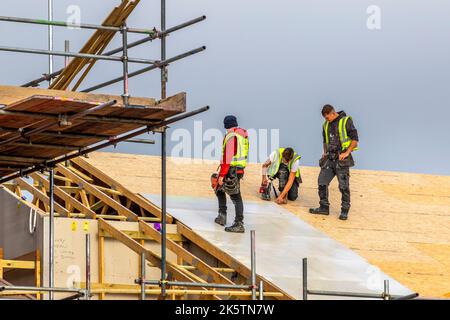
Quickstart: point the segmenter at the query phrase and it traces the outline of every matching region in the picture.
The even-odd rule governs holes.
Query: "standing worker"
[[[301,156],[296,153],[293,148],[280,148],[272,152],[267,160],[262,166],[262,185],[260,191],[263,200],[270,200],[272,181],[277,178],[279,179],[279,187],[280,195],[274,194],[277,196],[276,201],[279,204],[286,204],[288,200],[291,201],[295,201],[298,197],[298,189],[301,182],[300,167],[300,160]]]
[[[333,178],[337,176],[340,191],[342,195],[340,220],[347,220],[350,206],[349,168],[354,166],[354,161],[352,155],[352,151],[358,150],[358,133],[354,125],[351,117],[347,116],[344,111],[336,112],[333,106],[329,105],[325,105],[322,110],[322,115],[325,119],[323,126],[323,153],[320,162],[321,170],[318,179],[318,191],[320,199],[320,208],[310,208],[309,213],[316,214],[329,215],[329,210],[328,191],[329,185]]]
[[[225,228],[226,232],[245,233],[244,222],[244,213],[243,203],[240,190],[240,181],[244,175],[244,170],[247,164],[248,153],[249,147],[248,134],[246,130],[238,127],[238,123],[235,116],[229,115],[224,118],[224,127],[228,131],[223,141],[222,152],[222,159],[219,172],[217,175],[217,187],[214,187],[216,195],[218,199],[219,209],[219,213],[214,222],[222,226],[226,225],[227,219],[227,203],[226,194],[229,195],[235,207],[235,220],[233,225]]]

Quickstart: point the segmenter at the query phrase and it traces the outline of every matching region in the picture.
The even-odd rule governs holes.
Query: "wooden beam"
[[[161,221],[161,219],[156,217],[139,217],[139,221],[151,222],[155,222],[160,223]]]
[[[0,160],[4,162],[9,162],[29,164],[36,164],[41,163],[47,160],[51,160],[47,158],[26,157],[14,156],[0,155]]]
[[[15,185],[15,191],[14,191],[20,199],[21,198],[23,197],[23,196],[20,186],[19,187],[16,183]]]
[[[226,273],[235,273],[236,271],[234,269],[228,268],[213,267],[213,269],[217,271],[217,272]],[[193,266],[183,265],[178,265],[182,268],[184,268],[188,270],[196,270],[197,268]]]
[[[99,186],[95,184],[92,184],[100,190],[111,195],[119,196],[123,196],[123,194],[121,192],[114,190],[110,188]]]
[[[143,269],[145,272],[147,264],[145,258],[146,257],[137,256],[138,266],[138,273],[136,277],[137,279],[141,279],[142,271]],[[141,245],[141,246],[145,247],[145,241],[146,240],[143,239],[139,240],[139,242]],[[140,296],[139,294],[139,299],[142,300]],[[142,259],[143,257],[145,261],[142,261]],[[144,275],[144,279],[146,278]],[[142,268],[143,266],[144,268],[144,269]],[[146,298],[142,299],[145,300],[145,299]]]
[[[93,282],[95,283],[91,283],[91,289],[135,289],[140,290],[140,287],[141,288],[139,284],[128,284],[108,283],[97,283]],[[146,289],[157,289],[160,287],[156,285],[151,285],[153,286],[146,286]],[[84,282],[80,282],[79,284],[80,288],[84,289],[86,285],[86,283]]]
[[[38,186],[34,185],[36,189],[40,190],[43,194],[47,195],[47,193],[46,189],[42,186]],[[43,202],[44,207],[46,212],[50,212],[50,202],[48,203]]]
[[[129,210],[131,208],[132,202],[130,199],[126,199],[126,203],[125,205]]]
[[[117,194],[113,194],[112,197],[112,198],[118,202],[118,203],[122,204],[122,202],[120,198]],[[130,208],[128,207],[124,206],[128,209]]]
[[[74,58],[70,62],[58,77],[51,83],[50,88],[54,89],[65,90],[69,89],[70,84],[76,79],[76,83],[72,89],[75,92],[89,72],[94,66],[97,61],[88,59]],[[137,6],[140,1],[123,1],[115,7],[103,22],[103,25],[114,26],[118,27],[122,25]],[[101,53],[112,40],[116,32],[111,32],[103,30],[96,30],[86,43],[85,43],[80,52],[91,53]]]
[[[103,283],[105,279],[105,266],[104,259],[105,258],[104,251],[104,239],[106,239],[102,236],[99,236],[98,241],[98,280],[100,284],[104,284]],[[100,293],[99,296],[99,300],[104,300],[105,298],[105,293]]]
[[[20,200],[19,198],[18,201],[26,206],[28,206],[39,212],[41,214],[46,214],[46,212],[45,211],[38,207],[29,200],[23,200],[23,198],[19,196]],[[12,194],[16,196],[18,196],[17,194],[8,188],[6,190]],[[55,216],[59,216],[59,213],[55,213]],[[17,188],[19,188],[18,186]]]
[[[5,260],[0,257],[0,268],[3,269],[10,269],[5,271],[4,270],[4,274],[14,271],[16,269],[24,269],[33,270],[38,269],[37,262],[37,257],[38,251],[33,251],[28,253],[12,259],[6,260]]]
[[[65,145],[55,144],[36,143],[22,142],[13,142],[8,145],[14,146],[27,148],[31,148],[52,149],[56,149],[72,151],[78,151],[80,148],[76,146]]]
[[[67,200],[66,202],[66,209],[69,211],[73,210],[71,208],[71,206],[70,204]],[[71,186],[71,182],[65,181],[64,180],[64,185],[65,187],[69,187]],[[70,192],[66,192],[67,189],[63,189],[63,186],[61,186],[60,189],[66,193],[72,198],[72,194],[71,196]],[[72,199],[76,200],[75,198]]]
[[[72,160],[72,162],[101,181],[109,185],[113,189],[119,191],[124,196],[155,216],[161,219],[161,210],[155,205],[148,200],[132,192],[121,184],[110,177],[94,166],[89,163],[85,160],[79,157]],[[167,214],[167,222],[172,224],[173,218]]]
[[[182,258],[184,261],[193,266],[207,277],[209,283],[210,282],[225,284],[234,284],[233,282],[215,270],[199,258],[194,255],[179,245],[169,238],[168,238],[166,243],[167,245],[167,249],[173,252],[178,256]],[[139,222],[139,227],[142,232],[150,237],[159,243],[161,243],[161,233],[156,230],[148,224],[142,221]]]
[[[127,217],[123,216],[107,215],[103,215],[99,214],[98,213],[97,218],[102,218],[106,220],[122,221],[126,221],[127,219]]]
[[[139,207],[140,213],[141,213],[141,217],[146,217],[147,215],[145,211],[142,207]]]
[[[89,198],[88,198],[90,206],[91,208],[92,206],[95,202],[95,196],[91,194],[89,194]]]
[[[233,297],[237,296],[242,297],[250,297],[252,293],[249,291],[223,290],[215,290],[213,289],[209,290],[187,289],[167,289],[168,294],[174,294],[178,296],[187,295],[201,295],[212,296],[217,295]],[[91,283],[91,288],[94,293],[128,294],[132,295],[139,294],[141,289],[140,285],[128,284],[99,283]],[[158,295],[161,293],[161,289],[156,286],[146,286],[146,294],[151,295]],[[278,292],[264,292],[264,297],[282,297],[282,294]],[[86,284],[85,282],[79,283],[81,289],[85,288]],[[259,294],[257,291],[257,298]]]
[[[126,234],[130,237],[135,240],[148,240],[155,241],[154,237],[148,235],[144,232],[134,231],[120,230],[125,234]],[[180,235],[181,234],[175,233],[168,233],[166,237],[172,241],[179,241],[181,242],[187,240]],[[106,232],[100,231],[99,235],[108,238],[112,236],[110,234]]]
[[[19,269],[34,270],[35,268],[35,262],[33,261],[28,261],[10,260],[6,260],[0,259],[0,268],[7,269]]]
[[[96,211],[103,207],[103,208],[105,207],[105,203],[101,200],[97,202],[90,206],[92,210]],[[102,213],[103,214],[104,214],[103,210]]]
[[[83,214],[91,218],[95,219],[96,215],[96,213],[71,196],[70,194],[66,193],[63,189],[56,185],[54,185],[54,190],[56,195],[70,205],[69,207],[72,206]],[[44,186],[45,188],[49,189],[50,186],[49,181],[46,180],[44,176],[38,173],[32,173],[30,176],[36,181],[37,181],[41,182]]]
[[[44,89],[40,88],[26,88],[14,86],[0,86],[0,105],[10,105],[35,95],[58,98],[62,96],[73,101],[80,101],[97,104],[105,103],[113,100],[117,100],[117,103],[114,108],[119,107],[123,107],[123,103],[120,95],[96,94]],[[161,107],[168,110],[171,106],[180,112],[183,112],[183,105],[178,101],[179,97],[176,95],[168,98],[167,105],[163,104],[166,100],[160,102],[153,98],[130,97],[130,105],[137,105],[150,108]],[[59,129],[55,129],[53,132],[58,133]],[[106,136],[114,136],[115,134],[108,135]],[[63,130],[62,133],[66,133]]]
[[[27,182],[22,178],[19,178],[14,180],[21,188],[26,190],[41,201],[48,206],[50,205],[50,200],[48,196]],[[65,216],[69,216],[69,212],[63,207],[55,201],[54,204],[55,211],[59,212],[61,215]]]
[[[135,213],[118,203],[107,195],[92,185],[88,182],[77,175],[60,164],[58,164],[55,170],[67,177],[84,189],[86,191],[93,194],[93,195],[118,212],[119,215],[123,215],[132,221],[138,221],[138,217]]]
[[[58,180],[70,183],[73,183],[71,179],[55,174],[54,177],[55,180]],[[79,188],[78,185],[77,187],[73,187],[75,188]],[[48,174],[45,175],[48,176]]]
[[[35,253],[35,283],[36,287],[40,287],[41,285],[41,256],[40,251],[38,248]],[[36,294],[36,299],[39,300],[41,299],[41,295],[39,294],[40,293]]]
[[[82,189],[79,192],[83,205],[90,208],[90,206],[86,191]]]
[[[122,243],[135,252],[140,255],[144,254],[147,260],[154,266],[161,269],[161,257],[147,249],[127,235],[113,226],[109,223],[102,219],[98,219],[98,226],[99,230],[103,230],[107,232],[114,238]],[[167,269],[174,277],[176,279],[180,281],[195,282],[195,276],[191,273],[181,269],[177,265],[167,261]],[[206,290],[206,287],[201,289]]]
[[[248,279],[251,277],[251,270],[240,262],[217,247],[213,245],[204,239],[189,228],[180,222],[177,222],[177,228],[179,233],[217,259],[243,276]],[[295,298],[285,293],[281,289],[269,282],[265,279],[257,275],[257,281],[263,281],[265,289],[269,291],[274,291],[283,293],[283,299],[295,300]]]
[[[77,186],[74,186],[67,185],[63,186],[60,186],[58,187],[67,193],[70,194],[76,194],[81,188]],[[69,182],[65,181],[67,182],[65,183],[71,183]]]
[[[3,259],[4,255],[3,248],[0,248],[0,260]],[[3,279],[3,268],[0,264],[0,279]]]
[[[103,207],[100,213],[102,215],[106,215],[108,211],[109,208],[110,207],[105,204],[103,204]]]
[[[72,166],[68,166],[67,168],[74,173],[85,180],[92,184],[94,182],[92,178],[88,176],[76,169]]]
[[[151,126],[158,125],[161,120],[157,119],[136,118],[126,117],[102,116],[96,115],[92,113],[88,115],[84,115],[81,119],[88,122],[103,123],[108,123],[112,126],[117,125],[128,125],[147,126]],[[11,108],[7,109],[0,109],[0,116],[23,117],[27,117],[36,119],[36,121],[43,120],[52,120],[56,121],[60,120],[60,115],[56,114],[49,113],[45,113],[34,111],[20,111]],[[12,159],[14,161],[18,161],[20,160]]]

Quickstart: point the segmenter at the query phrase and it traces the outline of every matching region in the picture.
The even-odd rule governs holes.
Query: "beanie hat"
[[[228,129],[239,126],[238,125],[238,123],[236,117],[232,115],[229,115],[224,118],[224,125],[225,129]]]

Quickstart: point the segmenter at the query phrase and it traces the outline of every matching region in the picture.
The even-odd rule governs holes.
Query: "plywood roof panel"
[[[384,272],[423,296],[434,297],[445,297],[450,291],[450,180],[450,176],[443,176],[355,169],[351,171],[352,207],[348,221],[339,221],[340,195],[336,181],[332,182],[330,190],[331,216],[325,217],[308,214],[308,208],[318,206],[317,183],[318,167],[301,167],[304,182],[301,186],[299,199],[284,206],[288,210],[313,226],[356,252],[378,267]],[[136,193],[160,193],[161,162],[159,157],[111,153],[92,153],[87,161]],[[168,195],[173,195],[215,198],[210,188],[210,176],[217,168],[218,162],[175,158],[169,158],[167,172]],[[258,192],[261,179],[260,164],[249,164],[241,187],[244,200],[260,201]]]

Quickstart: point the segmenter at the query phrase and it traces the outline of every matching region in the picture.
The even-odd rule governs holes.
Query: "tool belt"
[[[216,172],[211,175],[211,187],[215,192],[222,191],[230,195],[234,195],[240,193],[240,180],[244,173],[244,169],[239,167],[230,167],[228,174],[224,178],[222,187],[218,185],[219,176]]]
[[[242,174],[237,172],[242,172],[243,174],[243,170],[242,168],[234,167],[230,167],[228,174],[225,176],[223,185],[222,186],[223,191],[229,195],[235,195],[240,193],[240,178],[241,177],[237,176]]]
[[[319,160],[319,164],[321,168],[324,168],[329,165],[333,165],[336,164],[336,166],[343,168],[349,168],[354,166],[355,165],[354,160],[352,154],[350,154],[347,158],[343,160],[339,160],[339,154],[341,153],[330,153],[328,152],[326,156],[327,157],[322,158]]]
[[[349,168],[354,166],[355,164],[352,155],[350,154],[346,159],[342,160],[338,160],[338,162],[337,166],[341,168]]]

